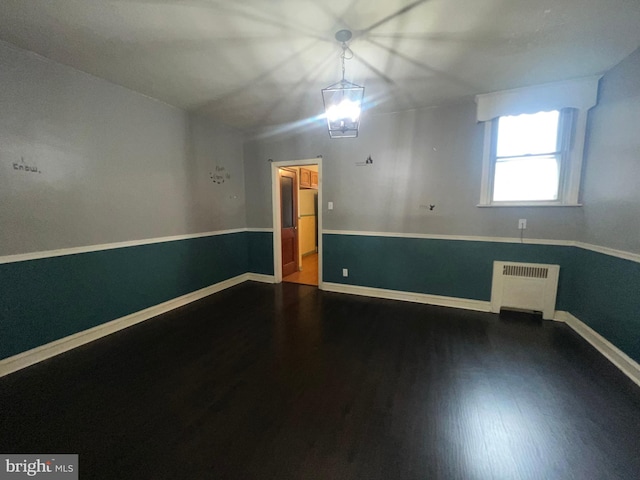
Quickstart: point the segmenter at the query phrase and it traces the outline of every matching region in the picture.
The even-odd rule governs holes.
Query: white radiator
[[[553,319],[555,311],[555,306],[560,265],[552,265],[494,261],[491,297],[491,311],[497,313],[503,308],[511,308],[540,311],[545,319]]]

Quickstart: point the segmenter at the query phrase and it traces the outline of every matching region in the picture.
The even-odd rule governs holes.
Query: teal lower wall
[[[0,359],[13,355],[248,272],[273,275],[273,241],[271,232],[242,232],[237,233],[4,264],[0,265]],[[634,359],[640,362],[640,264],[574,247],[487,242],[323,234],[323,280],[329,282],[488,301],[491,293],[492,262],[496,260],[559,264],[561,268],[557,304],[557,309],[569,311]],[[349,268],[349,277],[342,277],[342,268]]]
[[[0,359],[16,354],[197,290],[244,273],[248,271],[248,249],[246,232],[236,233],[41,259],[0,265]]]
[[[573,247],[490,242],[363,236],[324,234],[323,239],[323,281],[403,291],[490,301],[493,261],[498,260],[557,264],[565,267],[572,264]],[[561,268],[558,301],[559,310],[568,305],[565,300],[571,297],[572,269]],[[349,276],[345,278],[342,274],[342,268],[349,268]]]
[[[568,311],[595,330],[636,361],[640,363],[640,263],[627,260],[579,248],[577,248],[574,266],[574,296],[571,301]]]
[[[556,309],[568,311],[606,338],[636,361],[640,361],[640,263],[593,252],[576,247],[488,242],[323,234],[323,280],[329,282],[488,301],[491,295],[492,263],[496,260],[557,264],[561,266]],[[342,268],[349,268],[349,277],[342,277]]]
[[[274,275],[273,240],[273,232],[247,232],[249,272],[254,273],[270,275]]]

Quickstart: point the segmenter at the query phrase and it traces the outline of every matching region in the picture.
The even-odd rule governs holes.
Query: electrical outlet
[[[333,202],[329,201],[328,204],[328,210],[333,210],[334,207]]]
[[[343,277],[348,277],[348,269],[343,267],[342,272]]]
[[[523,230],[527,228],[527,220],[525,219],[519,219],[518,225],[518,229],[521,230]]]

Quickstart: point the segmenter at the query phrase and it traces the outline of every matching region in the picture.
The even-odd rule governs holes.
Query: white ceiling
[[[347,79],[366,86],[365,96],[375,111],[395,111],[455,101],[474,94],[605,72],[640,46],[640,0],[233,0],[1,0],[0,5],[0,39],[187,110],[208,114],[222,122],[242,128],[302,120],[322,113],[320,89],[340,79],[339,44],[333,37],[337,29],[349,28],[355,33],[350,45],[356,57],[346,64]]]

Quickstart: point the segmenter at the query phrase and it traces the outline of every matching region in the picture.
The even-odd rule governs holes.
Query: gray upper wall
[[[191,196],[189,207],[189,231],[211,231],[246,227],[245,190],[243,155],[243,135],[236,129],[216,123],[205,117],[191,115],[189,121],[190,129],[190,161],[188,167],[189,188]]]
[[[469,103],[392,114],[364,116],[359,139],[330,140],[323,123],[307,126],[306,130],[266,136],[244,143],[240,133],[110,83],[0,42],[0,251],[2,255],[245,227],[272,227],[269,158],[285,161],[324,155],[324,225],[325,229],[489,236],[518,237],[517,218],[528,218],[526,237],[575,240],[640,253],[640,189],[636,188],[640,172],[640,139],[636,133],[640,120],[640,50],[606,74],[601,83],[600,103],[590,114],[583,182],[583,208],[478,208],[483,128],[475,122],[475,104]],[[210,178],[218,166],[226,181],[218,185]],[[357,166],[371,154],[374,166]],[[334,201],[335,210],[327,212],[326,201]],[[39,173],[24,171],[26,166],[36,168]],[[433,212],[422,205],[435,204]]]
[[[242,134],[229,128],[217,126],[175,108],[97,78],[0,42],[0,255],[4,255],[245,227]],[[232,176],[220,185],[212,183],[210,176],[218,165]],[[25,167],[33,168],[38,172],[26,171]]]
[[[582,209],[575,207],[535,207],[525,208],[501,207],[479,208],[484,127],[475,120],[475,102],[383,115],[364,114],[359,138],[330,140],[324,124],[293,134],[270,135],[268,131],[245,145],[245,157],[247,201],[247,221],[249,227],[270,227],[272,222],[269,159],[278,160],[305,159],[323,155],[324,229],[336,230],[376,231],[470,236],[519,237],[518,218],[526,218],[529,224],[524,236],[528,238],[574,240],[582,222]],[[370,154],[373,160],[373,166],[359,166]],[[327,201],[334,201],[334,211],[327,211]],[[434,211],[429,211],[428,204],[435,204]]]
[[[600,83],[599,103],[591,112],[587,133],[585,167],[583,181],[584,226],[579,239],[585,242],[640,254],[640,48],[604,76]]]

